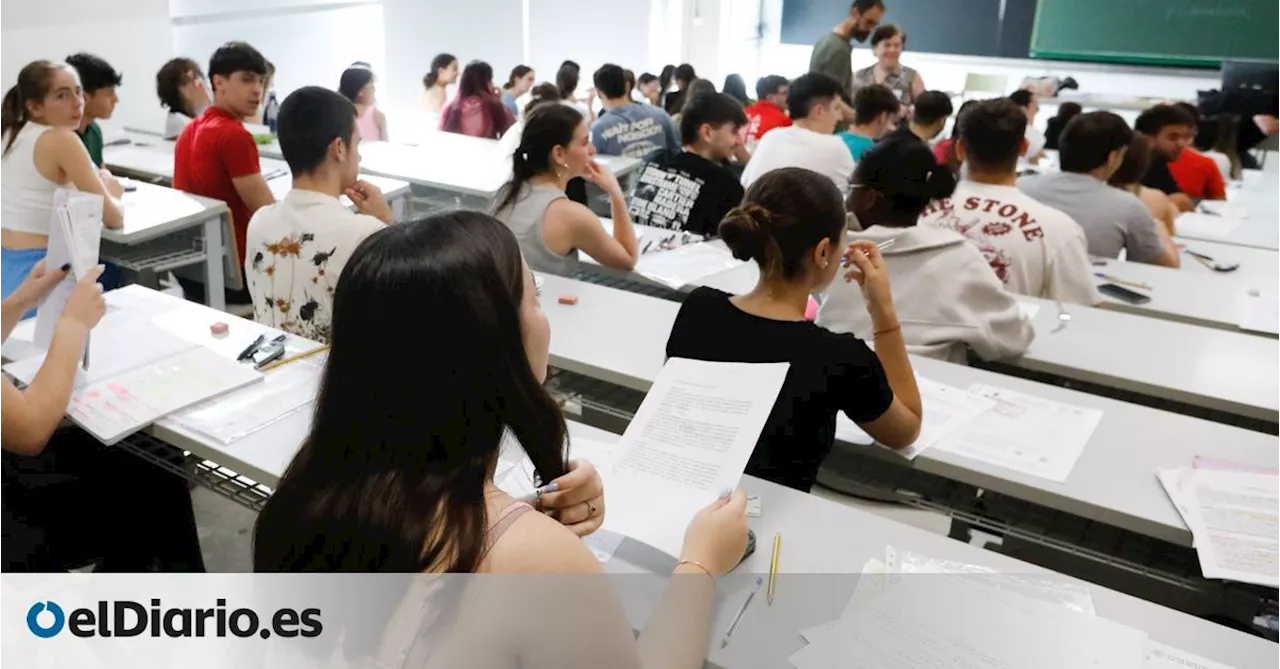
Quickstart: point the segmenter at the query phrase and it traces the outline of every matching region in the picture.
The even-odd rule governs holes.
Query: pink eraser
[[[575,296],[566,295],[558,297],[558,301],[560,304],[571,305],[576,305],[579,299]]]
[[[227,323],[221,322],[215,322],[210,327],[211,334],[218,336],[227,334],[229,331],[229,327]]]

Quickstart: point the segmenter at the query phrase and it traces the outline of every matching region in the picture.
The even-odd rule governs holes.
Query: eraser
[[[571,305],[576,305],[579,299],[575,296],[566,295],[558,297],[558,301],[560,304]]]
[[[225,336],[229,331],[229,327],[227,323],[221,322],[215,322],[210,327],[210,331],[213,336]]]

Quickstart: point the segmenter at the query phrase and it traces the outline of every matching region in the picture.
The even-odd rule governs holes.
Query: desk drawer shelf
[[[136,272],[152,271],[159,273],[182,267],[205,263],[206,255],[203,234],[199,227],[195,227],[138,244],[126,245],[106,241],[102,241],[101,259]]]

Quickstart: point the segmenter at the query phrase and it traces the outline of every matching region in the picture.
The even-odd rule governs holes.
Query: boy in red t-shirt
[[[775,128],[792,126],[792,120],[785,111],[789,84],[787,78],[777,75],[771,75],[760,78],[756,85],[757,102],[745,110],[748,120],[746,136],[747,147],[753,147],[766,133]]]
[[[232,215],[238,266],[243,266],[248,222],[253,213],[263,206],[274,203],[275,199],[261,173],[259,151],[243,120],[256,113],[263,95],[263,82],[268,69],[266,59],[255,48],[244,42],[229,42],[216,50],[211,58],[208,74],[213,90],[213,104],[186,126],[176,143],[173,185],[175,189],[223,201],[228,205]],[[228,302],[248,303],[248,291],[228,292]],[[191,292],[198,289],[195,283],[183,283],[189,298],[197,298]]]
[[[1180,189],[1190,197],[1194,199],[1222,200],[1226,198],[1225,180],[1216,162],[1189,146],[1181,151],[1177,157],[1169,162],[1169,170]],[[1197,108],[1189,103],[1180,102],[1173,105],[1182,109],[1195,118],[1196,124],[1192,135],[1193,140],[1202,116]]]

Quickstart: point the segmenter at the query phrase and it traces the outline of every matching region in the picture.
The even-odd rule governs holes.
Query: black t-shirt
[[[719,224],[727,212],[742,201],[745,190],[730,170],[691,152],[680,151],[657,154],[642,167],[630,197],[629,211],[634,223],[655,227],[690,232],[706,236],[716,236]]]
[[[857,424],[874,420],[888,410],[894,396],[879,360],[863,341],[850,334],[835,334],[809,322],[779,321],[748,314],[731,303],[729,294],[705,286],[692,291],[682,305],[667,342],[666,355],[706,361],[762,363],[789,362],[791,366],[777,400],[746,468],[745,473],[806,492],[811,488],[821,464],[834,443],[836,411],[843,411]]]
[[[1169,168],[1169,161],[1160,154],[1153,152],[1148,170],[1141,182],[1143,186],[1159,190],[1166,194],[1173,194],[1182,192],[1173,177]]]

